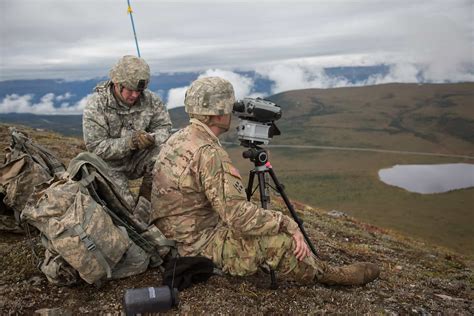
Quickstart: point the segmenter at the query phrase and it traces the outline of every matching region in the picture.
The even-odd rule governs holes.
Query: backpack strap
[[[19,153],[23,152],[29,156],[45,170],[52,176],[62,174],[66,170],[64,165],[60,162],[61,161],[47,149],[40,145],[33,142],[26,136],[22,133],[14,129],[11,129],[12,143],[11,147],[12,147],[14,152],[16,151]]]
[[[71,228],[75,231],[77,235],[84,244],[88,250],[92,252],[98,261],[105,270],[107,274],[107,278],[111,279],[112,273],[110,266],[100,250],[98,248],[92,239],[87,235],[82,226],[78,224]]]
[[[71,227],[66,230],[63,234],[70,236],[78,236],[88,250],[92,252],[101,266],[106,270],[107,278],[111,278],[112,274],[112,270],[106,259],[100,250],[95,243],[84,230],[84,227],[88,225],[92,217],[93,211],[97,206],[99,204],[94,200],[92,198],[88,206],[85,210],[85,217],[83,225],[78,224]]]

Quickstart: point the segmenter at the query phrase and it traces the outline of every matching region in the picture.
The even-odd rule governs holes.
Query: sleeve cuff
[[[298,231],[300,229],[299,228],[296,222],[292,219],[286,215],[282,215],[281,225],[280,227],[280,231],[286,232],[291,235],[292,235]]]

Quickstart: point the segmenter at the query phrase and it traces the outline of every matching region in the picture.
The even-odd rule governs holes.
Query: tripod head
[[[248,159],[254,163],[256,167],[263,166],[268,162],[268,155],[266,150],[258,146],[255,145],[250,148],[242,153],[242,155],[244,159]]]

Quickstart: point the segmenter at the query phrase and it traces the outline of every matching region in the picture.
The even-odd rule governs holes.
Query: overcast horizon
[[[236,71],[250,71],[273,82],[271,93],[304,88],[324,88],[397,82],[451,82],[474,81],[474,1],[464,0],[442,1],[401,0],[397,1],[305,1],[301,2],[277,1],[222,1],[216,2],[190,1],[180,2],[131,0],[141,55],[150,65],[153,74],[196,71],[202,75],[221,75],[232,82],[241,97],[252,93],[253,79],[242,75]],[[0,81],[19,79],[45,79],[82,80],[107,76],[109,69],[121,55],[137,54],[126,1],[20,0],[2,0],[0,4],[1,16],[1,68]],[[388,65],[389,72],[356,83],[326,76],[324,67]],[[18,108],[18,99],[27,111],[35,105],[24,96],[9,97],[0,102],[0,114],[8,108]],[[166,92],[171,107],[180,105],[187,87],[183,86]],[[81,111],[85,99],[75,104],[67,104],[63,111]],[[45,95],[47,101],[62,99],[68,96]],[[45,107],[43,111],[61,111],[50,101],[51,107]]]

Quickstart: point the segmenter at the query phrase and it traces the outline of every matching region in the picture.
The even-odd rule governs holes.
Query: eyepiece
[[[238,112],[243,113],[245,110],[245,105],[243,101],[236,101],[233,106],[233,112]]]

